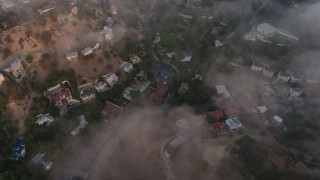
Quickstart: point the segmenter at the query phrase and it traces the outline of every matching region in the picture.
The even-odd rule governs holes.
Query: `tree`
[[[0,92],[0,110],[1,112],[4,108],[6,104],[8,99],[4,94]]]
[[[2,49],[3,57],[4,59],[8,57],[12,54],[11,49],[9,47],[5,47]]]

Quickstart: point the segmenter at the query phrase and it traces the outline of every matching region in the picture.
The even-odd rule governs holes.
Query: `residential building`
[[[282,125],[283,119],[276,115],[277,116],[274,116],[272,120],[272,124],[275,126],[279,126],[281,123]]]
[[[181,94],[185,94],[189,89],[189,84],[187,83],[181,83],[180,88],[179,86],[178,93]]]
[[[107,17],[106,22],[107,22],[107,26],[108,28],[112,28],[113,26],[113,21],[112,17]]]
[[[54,120],[54,119],[49,113],[47,114],[40,114],[36,116],[37,120],[36,119],[36,124],[41,125],[47,124],[47,125],[51,124]]]
[[[103,31],[102,29],[101,34],[103,34],[105,38],[105,40],[110,41],[111,41],[113,37],[113,33],[112,29],[107,26],[104,26]]]
[[[262,72],[263,68],[263,65],[259,64],[260,63],[253,62],[253,64],[251,66],[251,70],[259,72]]]
[[[262,71],[262,73],[264,76],[272,78],[276,70],[270,67],[265,67]]]
[[[155,38],[153,42],[156,44],[161,42],[161,38],[159,33],[156,33]]]
[[[71,13],[75,15],[78,13],[78,8],[75,6],[71,8]]]
[[[290,88],[289,96],[289,100],[302,100],[303,89],[301,88]]]
[[[217,93],[220,97],[229,98],[231,97],[231,95],[225,86],[226,85],[217,85],[216,88]]]
[[[256,108],[259,113],[262,114],[266,113],[268,110],[269,109],[265,106],[257,106]]]
[[[95,91],[93,88],[93,87],[92,83],[88,83],[84,84],[78,87],[78,90],[80,94],[80,97],[83,102],[87,102],[92,100],[96,98]]]
[[[97,92],[103,92],[109,89],[107,83],[104,81],[97,80],[95,83],[95,88]]]
[[[110,73],[101,77],[106,81],[109,86],[109,87],[113,87],[118,81],[118,76],[114,73]]]
[[[118,116],[123,114],[128,110],[128,106],[127,104],[123,105],[118,105],[115,103],[111,102],[107,100],[106,102],[105,100],[105,105],[103,111],[102,110],[103,118],[106,119],[112,117]]]
[[[21,62],[23,62],[22,61],[21,57],[18,57],[6,64],[2,67],[1,68],[0,72],[6,80],[12,80],[18,83],[20,83],[26,75],[26,71],[23,66]]]
[[[134,54],[130,54],[130,60],[133,64],[137,64],[141,62],[142,61],[140,57],[138,55]]]
[[[225,116],[223,112],[219,110],[215,110],[217,111],[211,111],[207,113],[207,117],[214,119],[213,120],[213,121],[217,121],[221,120],[225,118]]]
[[[189,124],[187,119],[182,119],[177,121],[176,122],[177,127],[178,126],[180,130],[188,130],[189,128]]]
[[[221,42],[218,40],[215,41],[215,46],[216,48],[223,47],[223,42]]]
[[[133,71],[134,69],[133,65],[131,63],[125,62],[123,64],[122,62],[121,68],[127,73],[129,73]]]
[[[256,29],[256,31],[263,35],[267,37],[271,37],[275,35],[276,31],[276,29],[271,25],[267,23],[263,23],[259,25],[258,25]]]
[[[227,119],[225,122],[229,127],[230,130],[233,131],[238,129],[242,129],[243,127],[243,126],[238,117],[232,117],[234,118]]]
[[[100,48],[100,43],[96,43],[93,47],[92,50],[94,51]]]
[[[58,14],[57,16],[57,20],[59,24],[63,24],[68,20],[67,15],[63,13],[64,14]]]
[[[78,53],[79,52],[72,52],[67,54],[66,53],[66,57],[68,61],[78,60],[78,56],[79,58]]]
[[[127,87],[122,94],[122,97],[130,101],[132,101],[132,98],[131,93],[133,90],[133,88],[129,87]]]
[[[191,54],[190,56],[186,56],[180,61],[183,62],[189,62],[192,58]]]
[[[117,15],[118,11],[118,9],[115,5],[111,5],[111,14],[113,15]]]
[[[12,160],[18,160],[25,157],[26,153],[25,146],[25,142],[23,138],[24,137],[19,137],[14,148],[11,151],[9,158]]]
[[[79,118],[79,124],[75,129],[70,132],[71,135],[75,136],[79,134],[81,132],[79,131],[85,129],[85,127],[86,127],[88,123],[85,118],[84,115],[81,115]]]
[[[285,81],[283,82],[288,82],[289,81],[291,77],[290,74],[289,74],[285,72],[282,72],[278,73],[277,79],[280,80]]]
[[[44,96],[50,100],[50,102],[60,109],[60,112],[62,112],[68,108],[69,106],[69,105],[77,103],[79,101],[74,100],[73,98],[70,90],[66,88],[61,88],[60,84],[58,85],[53,87],[44,92]],[[66,81],[65,81],[61,83],[68,86],[70,86],[70,84]]]
[[[91,47],[87,47],[80,52],[85,56],[87,56],[93,53],[93,49]]]
[[[220,135],[226,134],[230,132],[229,127],[224,123],[220,122],[216,122],[212,124],[211,123],[211,128],[210,128],[215,134]]]
[[[169,142],[166,148],[165,153],[167,157],[171,157],[169,156],[174,153],[177,149],[179,146],[183,145],[186,140],[186,138],[184,136],[180,135],[177,136]]]
[[[38,153],[37,155],[32,158],[31,162],[35,165],[42,165],[45,171],[46,169],[47,171],[50,170],[53,163],[50,161],[46,161],[45,158],[46,153],[40,154],[42,153]]]
[[[243,36],[244,40],[250,41],[254,41],[252,42],[256,41],[258,34],[256,31],[252,31],[248,33]]]
[[[39,15],[42,15],[54,9],[55,9],[55,7],[51,5],[47,5],[39,9],[38,8],[38,12],[41,14]]]
[[[169,89],[169,88],[168,84],[164,83],[160,84],[158,88],[153,92],[152,96],[154,100],[158,103],[163,103],[165,99],[167,93]]]

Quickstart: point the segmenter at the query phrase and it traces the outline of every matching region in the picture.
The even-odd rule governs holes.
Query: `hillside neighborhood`
[[[320,178],[319,149],[319,89],[319,35],[309,36],[315,31],[308,26],[311,21],[319,22],[320,18],[313,15],[320,11],[320,4],[316,2],[273,0],[266,2],[262,0],[219,1],[201,0],[173,0],[159,1],[151,0],[129,1],[97,0],[93,1],[77,0],[46,1],[42,0],[0,0],[0,148],[0,180],[39,179],[87,180],[92,179],[246,179],[316,179]]]

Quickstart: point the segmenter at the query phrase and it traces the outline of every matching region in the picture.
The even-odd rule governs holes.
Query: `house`
[[[180,130],[188,130],[189,128],[189,124],[187,119],[182,119],[177,121],[176,122],[177,127],[178,126]]]
[[[100,43],[96,43],[93,47],[92,50],[94,51],[100,48]]]
[[[14,160],[20,160],[20,159],[25,157],[26,153],[25,147],[25,143],[23,137],[19,137],[14,148],[12,149],[10,154],[9,159]]]
[[[290,88],[289,96],[289,100],[302,100],[303,89],[301,88]]]
[[[237,130],[238,129],[242,129],[243,127],[243,126],[238,117],[232,117],[234,118],[227,119],[225,122],[228,126],[231,131]]]
[[[104,108],[102,112],[104,118],[106,118],[118,116],[124,114],[128,109],[128,105],[126,104],[122,105],[118,105],[115,103],[111,102],[107,100],[106,99]]]
[[[71,13],[75,15],[78,13],[78,9],[77,6],[75,6],[71,8]],[[69,20],[70,20],[70,19],[69,18]]]
[[[215,40],[215,46],[216,48],[223,47],[223,43],[218,40]]]
[[[177,136],[169,142],[166,148],[165,153],[167,157],[170,157],[172,153],[173,154],[176,151],[178,147],[182,145],[186,140],[186,138],[184,136],[180,135]]]
[[[59,24],[64,24],[68,19],[67,15],[63,13],[64,14],[58,14],[57,16],[57,20]]]
[[[191,54],[190,56],[186,56],[180,61],[183,62],[189,62],[192,58]]]
[[[264,76],[272,78],[276,70],[270,67],[265,67],[262,71],[262,73]]]
[[[259,25],[258,25],[256,29],[257,32],[267,37],[273,37],[277,31],[273,26],[267,23],[263,23]]]
[[[253,62],[253,64],[251,66],[251,70],[258,72],[262,72],[263,68],[263,65],[259,64],[260,63]]]
[[[290,74],[290,81],[293,83],[298,82],[302,82],[304,80],[304,76],[300,74],[295,73],[291,73],[293,74]]]
[[[217,85],[216,88],[217,94],[221,97],[227,98],[231,97],[231,95],[225,86],[226,85]]]
[[[220,135],[226,134],[229,133],[229,127],[224,123],[220,122],[216,122],[212,124],[211,123],[211,128],[210,128],[215,134]]]
[[[112,28],[113,24],[113,20],[112,17],[107,17],[106,22],[107,22],[107,26],[108,28]]]
[[[272,120],[272,124],[275,126],[279,126],[281,123],[282,125],[283,119],[276,115],[277,116],[274,116]]]
[[[48,171],[49,170],[50,170],[53,163],[50,161],[46,161],[45,158],[46,153],[38,153],[37,155],[32,158],[32,161],[31,159],[32,164],[37,165],[42,165],[44,169]]]
[[[130,54],[130,60],[133,64],[137,64],[141,62],[142,61],[140,57],[135,54]]]
[[[129,87],[127,87],[122,94],[122,97],[130,101],[132,101],[131,91],[133,91],[133,88]]]
[[[224,109],[224,113],[226,117],[227,118],[231,118],[235,117],[239,115],[239,109],[230,107]]]
[[[91,47],[87,47],[80,52],[85,56],[87,56],[93,53],[93,49]]]
[[[115,5],[111,5],[111,14],[113,15],[117,15],[118,11],[117,7]]]
[[[66,57],[68,61],[78,60],[78,52],[73,52],[66,54]]]
[[[36,124],[41,125],[47,124],[47,125],[51,124],[54,120],[54,119],[49,113],[47,114],[40,114],[36,116],[37,120],[36,119]]]
[[[266,113],[268,110],[269,109],[265,106],[257,106],[256,108],[259,113],[262,114]]]
[[[80,130],[86,129],[85,128],[88,123],[85,118],[84,115],[81,115],[79,118],[79,126],[78,126],[73,130],[72,130],[70,134],[74,136],[78,135],[80,132]]]
[[[66,88],[61,88],[60,84],[51,88],[50,88],[44,92],[44,96],[50,100],[50,102],[60,109],[60,112],[62,112],[67,109],[69,105],[74,103],[77,101],[73,99],[73,98],[70,90]],[[71,86],[70,85],[67,81],[65,81],[61,83],[65,85],[67,86]]]
[[[289,74],[285,72],[282,72],[278,73],[277,79],[280,80],[285,81],[283,82],[288,82],[289,81],[291,77],[290,74]]]
[[[101,35],[102,33],[107,41],[111,41],[113,37],[113,33],[112,29],[107,26],[104,26],[103,30],[101,31]]]
[[[106,81],[109,86],[109,87],[113,87],[118,81],[118,76],[114,73],[110,73],[101,77]]]
[[[161,42],[161,38],[159,33],[156,33],[155,38],[153,42],[156,44]]]
[[[169,88],[168,84],[164,83],[162,83],[152,94],[152,98],[158,103],[163,103],[165,99],[167,93],[169,89]]]
[[[3,76],[4,78],[5,79],[9,81],[12,80],[18,83],[20,83],[26,75],[26,71],[23,66],[21,62],[23,62],[22,61],[21,57],[18,57],[6,64],[2,67],[0,69],[1,69],[0,72]]]
[[[219,110],[215,110],[217,111],[211,111],[207,113],[207,117],[214,119],[213,120],[213,121],[217,121],[221,120],[225,118],[225,116],[223,112]]]
[[[258,34],[256,31],[252,31],[248,33],[243,36],[244,40],[251,41],[253,42],[256,41]]]
[[[47,5],[39,9],[38,8],[38,12],[41,14],[39,15],[42,15],[54,9],[55,9],[55,7],[51,5]]]
[[[104,81],[96,80],[95,84],[95,88],[97,92],[103,92],[109,89],[109,88],[106,82]]]
[[[187,83],[181,83],[180,88],[179,86],[178,93],[181,94],[185,94],[189,89],[189,84]]]
[[[93,88],[93,87],[92,83],[86,83],[88,84],[84,84],[78,87],[78,90],[80,94],[80,97],[83,102],[87,102],[92,100],[96,98],[95,91]]]
[[[125,62],[121,64],[121,68],[127,73],[129,73],[133,71],[134,69],[133,65],[131,63]]]
[[[171,59],[172,58],[176,55],[175,54],[174,52],[169,52],[171,53],[166,53],[167,57]]]

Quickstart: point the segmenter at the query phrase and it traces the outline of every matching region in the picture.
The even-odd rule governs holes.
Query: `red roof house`
[[[127,111],[128,107],[124,106],[121,106],[111,102],[107,100],[106,102],[105,100],[105,107],[104,105],[103,115],[110,117],[111,116],[117,116],[123,114]]]
[[[236,108],[226,108],[224,111],[225,115],[227,118],[231,118],[239,115],[239,110]]]
[[[163,83],[153,92],[152,96],[155,101],[159,103],[162,103],[164,100],[167,93],[169,89],[169,88],[168,84],[164,83]]]
[[[63,111],[69,106],[69,102],[73,99],[72,96],[72,95],[69,89],[65,89],[59,92],[54,93],[54,94],[50,92],[49,91],[45,92],[45,97],[47,97],[50,101],[52,103],[62,111]]]
[[[214,122],[216,123],[213,123],[211,127],[212,131],[218,135],[222,135],[228,133],[229,131],[229,127],[224,123],[218,122]]]
[[[224,118],[225,118],[224,113],[221,111],[217,111],[219,110],[215,111],[212,111],[207,113],[208,116],[212,118],[213,118],[214,121],[218,121]]]

